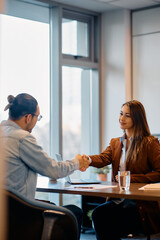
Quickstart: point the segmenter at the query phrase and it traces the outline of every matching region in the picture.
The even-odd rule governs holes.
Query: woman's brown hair
[[[129,161],[134,161],[138,160],[140,153],[141,150],[143,146],[145,137],[147,137],[151,136],[150,130],[148,124],[144,107],[140,102],[136,100],[131,100],[133,101],[129,101],[123,104],[122,107],[125,105],[129,107],[130,111],[130,115],[132,119],[133,123],[133,136],[132,141],[127,153],[126,159],[126,163],[131,162]]]

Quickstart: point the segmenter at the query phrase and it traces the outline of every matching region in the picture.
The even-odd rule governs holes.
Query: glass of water
[[[129,190],[130,186],[130,171],[118,171],[118,175],[119,185],[121,191],[124,190],[125,191]]]

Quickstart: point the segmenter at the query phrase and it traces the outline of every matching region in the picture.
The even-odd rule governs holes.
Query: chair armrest
[[[46,210],[43,212],[44,222],[42,236],[41,240],[50,240],[52,239],[53,229],[56,222],[58,220],[64,217],[66,214],[62,212],[51,210]]]

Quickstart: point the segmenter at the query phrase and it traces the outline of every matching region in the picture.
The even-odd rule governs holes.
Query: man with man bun
[[[42,147],[37,144],[35,137],[31,134],[32,130],[36,124],[42,117],[40,114],[40,109],[38,103],[36,99],[30,95],[25,93],[21,93],[15,97],[11,95],[8,96],[8,104],[5,108],[5,111],[9,109],[9,119],[1,122],[2,129],[4,145],[6,157],[7,166],[6,171],[6,186],[20,193],[29,199],[34,199],[35,195],[37,179],[37,173],[55,179],[62,178],[72,173],[76,170],[86,170],[90,163],[88,159],[84,159],[77,155],[75,159],[59,162],[50,157],[49,157],[47,153],[43,151]],[[75,213],[78,219],[79,225],[81,225],[81,218],[82,214],[81,209],[75,206],[69,206],[68,208]]]

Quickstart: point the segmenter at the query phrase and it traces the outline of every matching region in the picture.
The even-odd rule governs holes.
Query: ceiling
[[[136,9],[149,7],[158,5],[160,4],[160,0],[57,0],[53,1],[51,0],[52,2],[61,3],[67,5],[76,7],[80,7],[80,8],[97,12],[102,12],[119,9],[127,9],[134,10]]]

